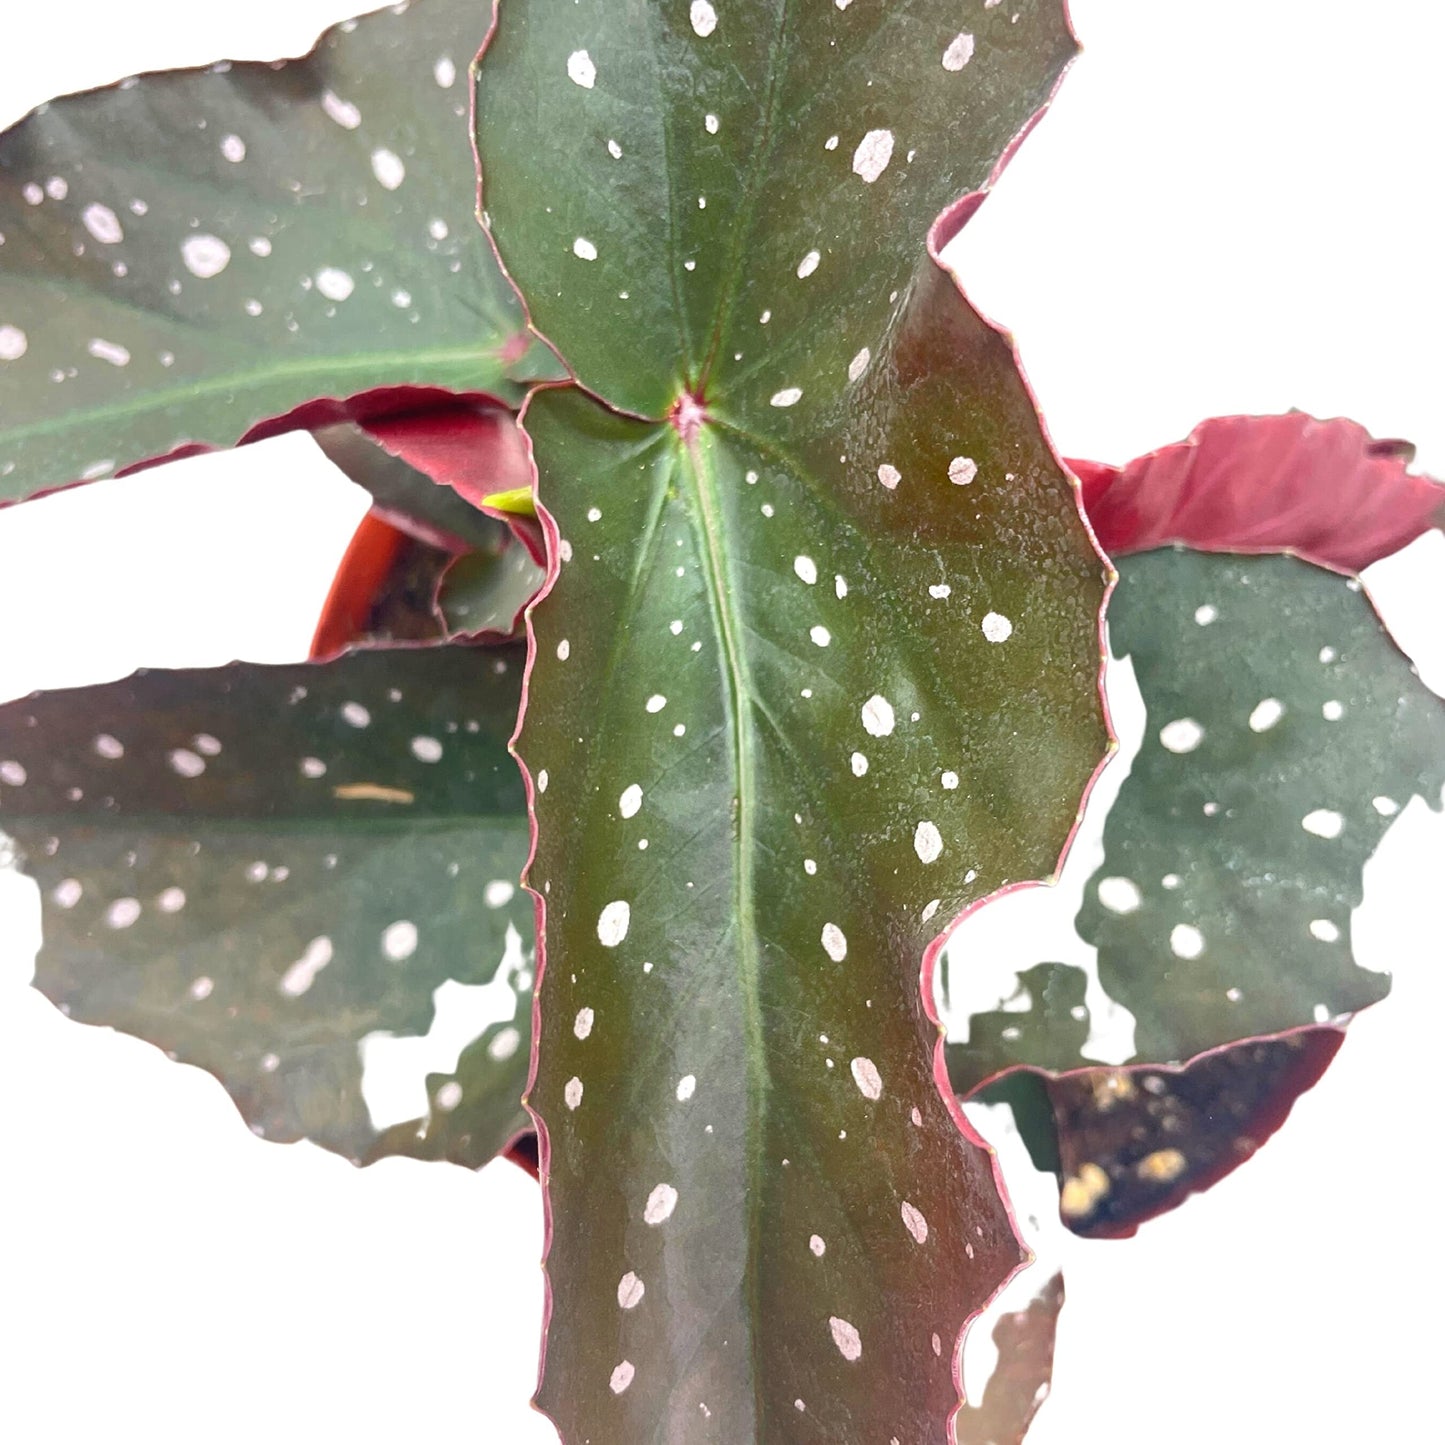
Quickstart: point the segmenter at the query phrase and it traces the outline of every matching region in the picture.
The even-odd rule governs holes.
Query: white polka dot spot
[[[673,1214],[678,1198],[677,1190],[670,1184],[661,1182],[651,1192],[644,1207],[643,1218],[646,1224],[655,1226],[667,1220]]]
[[[942,65],[945,70],[952,72],[959,72],[968,64],[975,52],[975,40],[972,34],[961,32],[949,44],[942,55]]]
[[[717,27],[717,15],[714,6],[707,0],[693,0],[690,9],[690,22],[695,33],[702,38],[710,36]]]
[[[844,1359],[850,1362],[856,1361],[861,1357],[862,1349],[861,1339],[858,1331],[850,1322],[835,1316],[829,1319],[830,1331],[835,1345]]]
[[[597,934],[600,942],[606,947],[616,947],[625,939],[630,925],[630,904],[625,900],[616,900],[606,905],[600,913],[597,925]]]
[[[892,131],[885,129],[875,129],[866,133],[855,150],[852,165],[852,170],[868,184],[876,182],[891,161],[894,147],[894,137]]]
[[[1102,906],[1113,913],[1124,915],[1136,912],[1142,903],[1142,892],[1132,880],[1124,877],[1107,877],[1099,881],[1097,895]]]
[[[1204,736],[1203,728],[1193,718],[1182,718],[1171,721],[1159,731],[1159,741],[1165,749],[1176,754],[1186,754],[1198,748]]]
[[[419,940],[419,933],[416,925],[409,920],[398,920],[387,926],[382,935],[382,950],[385,957],[392,962],[403,962],[415,953]]]
[[[371,168],[379,184],[389,191],[396,191],[404,181],[406,174],[405,164],[397,154],[389,149],[382,147],[372,152],[371,159]]]
[[[1190,924],[1178,924],[1170,932],[1170,949],[1180,959],[1193,960],[1201,956],[1205,949],[1205,940],[1199,929]]]
[[[861,718],[866,732],[872,737],[882,737],[890,735],[894,729],[896,720],[894,711],[887,699],[876,693],[866,701],[861,710]]]
[[[1334,839],[1340,836],[1344,827],[1344,820],[1341,814],[1336,811],[1327,809],[1316,809],[1307,814],[1300,822],[1305,831],[1324,839]]]
[[[851,1060],[850,1068],[855,1082],[860,1092],[868,1099],[875,1100],[880,1098],[882,1090],[882,1082],[878,1069],[872,1061],[865,1057],[858,1057]]]
[[[1283,716],[1286,710],[1282,702],[1274,698],[1267,698],[1260,701],[1251,712],[1248,719],[1248,727],[1258,734],[1274,727]]]
[[[936,825],[930,821],[921,821],[916,828],[914,838],[914,850],[922,863],[931,864],[940,857],[943,850],[943,843],[940,832]]]
[[[584,49],[573,52],[568,58],[566,67],[569,78],[580,87],[590,89],[595,86],[596,68],[588,52]]]
[[[990,611],[982,620],[981,629],[986,640],[995,644],[1005,642],[1013,634],[1013,625],[1010,619],[999,613]]]
[[[216,236],[206,233],[187,236],[181,246],[182,259],[188,271],[199,279],[211,279],[225,270],[231,260],[231,250],[227,243]]]
[[[847,940],[841,929],[830,922],[824,925],[821,936],[822,947],[833,962],[843,962],[847,953]]]
[[[901,1217],[906,1228],[918,1244],[924,1244],[928,1237],[928,1226],[925,1216],[911,1203],[905,1200],[901,1206]]]

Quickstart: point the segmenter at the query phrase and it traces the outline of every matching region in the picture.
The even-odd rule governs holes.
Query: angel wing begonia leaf
[[[429,1030],[441,999],[496,982],[528,981],[532,904],[516,886],[529,835],[521,781],[505,744],[515,722],[523,663],[518,650],[423,647],[350,654],[328,663],[140,673],[117,683],[29,697],[0,707],[0,826],[41,888],[45,934],[35,984],[73,1018],[129,1031],[218,1076],[256,1132],[278,1141],[307,1137],[360,1163],[395,1152],[482,1164],[527,1124],[520,1107],[529,1053],[515,1020],[500,1022],[418,1088],[417,1118],[378,1126],[363,1093],[365,1052]]]
[[[1109,613],[1112,646],[1132,664],[1147,710],[1145,740],[1104,824],[1104,860],[1087,886],[1075,927],[1097,950],[1102,989],[1136,1019],[1133,1063],[1175,1064],[1224,1045],[1332,1021],[1383,998],[1389,976],[1358,965],[1350,944],[1352,912],[1362,899],[1363,869],[1395,815],[1416,794],[1438,810],[1445,777],[1445,703],[1424,687],[1383,626],[1358,582],[1286,555],[1239,556],[1166,548],[1122,559]],[[1080,1052],[1089,1034],[1081,969],[1049,963],[1021,975],[1019,998],[969,1019],[967,1042],[950,1045],[950,1071],[965,1095],[1001,1071],[1021,1065],[1059,1071],[1091,1064]]]
[[[1445,777],[1445,705],[1419,681],[1355,581],[1287,556],[1235,557],[1169,549],[1124,559],[1110,614],[1112,645],[1131,660],[1148,710],[1144,742],[1105,825],[1105,860],[1087,888],[1076,927],[1097,948],[1103,988],[1135,1014],[1138,1060],[1177,1062],[1222,1044],[1329,1020],[1374,1003],[1387,991],[1389,977],[1358,965],[1350,947],[1352,909],[1362,900],[1362,870],[1396,813],[1416,794],[1438,810]]]
[[[530,341],[524,316],[476,222],[474,162],[469,131],[468,69],[490,17],[480,0],[418,0],[332,29],[305,59],[152,75],[51,103],[0,138],[0,503],[182,451],[235,445],[265,423],[321,397],[346,399],[374,388],[414,384],[520,400],[519,383],[559,373],[554,358]]]
[[[544,900],[546,964],[539,984],[538,1062],[528,1101],[544,1130],[550,1311],[539,1400],[569,1443],[943,1439],[958,1399],[958,1331],[1020,1258],[985,1152],[965,1138],[936,1074],[937,1029],[920,986],[920,963],[937,931],[975,897],[1053,867],[1105,742],[1096,692],[1102,572],[1004,339],[978,318],[923,245],[932,220],[959,193],[986,185],[997,158],[1045,100],[1074,46],[1058,4],[961,16],[949,3],[795,7],[774,0],[502,6],[478,75],[484,214],[537,323],[589,389],[542,390],[523,411],[561,571],[534,613],[529,699],[518,746],[533,779],[538,843],[528,879]],[[540,177],[551,208],[531,204]]]

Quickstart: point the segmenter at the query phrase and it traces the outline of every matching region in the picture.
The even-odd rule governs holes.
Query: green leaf
[[[1389,976],[1358,965],[1351,949],[1351,914],[1363,897],[1363,868],[1396,814],[1416,794],[1438,809],[1445,780],[1445,704],[1421,684],[1355,580],[1287,556],[1240,556],[1164,548],[1123,559],[1109,612],[1111,645],[1131,662],[1147,711],[1144,743],[1104,824],[1104,861],[1089,881],[1076,925],[1083,940],[1097,948],[1102,991],[1136,1019],[1133,1063],[1181,1062],[1221,1046],[1338,1019],[1377,1001],[1388,990]],[[1001,1009],[970,1016],[967,1042],[948,1046],[950,1079],[964,1097],[1001,1071],[1022,1065],[1059,1072],[1093,1064],[1080,1052],[1090,1033],[1082,969],[1046,963],[1021,974],[1018,994]]]
[[[975,898],[1053,867],[1104,741],[1096,694],[1101,570],[1004,339],[979,320],[922,244],[939,209],[989,178],[997,156],[1045,98],[1073,48],[1058,5],[979,15],[968,65],[954,5],[820,6],[804,17],[783,3],[631,4],[506,5],[481,67],[479,137],[486,213],[535,319],[591,390],[542,390],[522,413],[539,468],[538,505],[562,561],[553,591],[535,606],[530,698],[519,746],[534,780],[538,841],[529,880],[545,901],[545,951],[534,1089],[550,1208],[550,1320],[539,1400],[569,1442],[941,1439],[958,1400],[953,1351],[960,1330],[1020,1257],[985,1154],[965,1137],[934,1073],[939,1035],[920,986],[923,955],[939,930]]]
[[[450,633],[470,635],[490,634],[510,635],[517,630],[524,607],[537,595],[545,575],[522,543],[511,538],[498,550],[472,552],[456,559],[441,576],[436,601]]]
[[[1144,742],[1105,825],[1105,861],[1087,887],[1077,926],[1083,940],[1097,947],[1103,989],[1136,1015],[1135,1056],[1139,1061],[1179,1061],[1219,1045],[1351,1014],[1384,996],[1389,978],[1357,965],[1350,946],[1351,912],[1362,900],[1362,870],[1395,815],[1414,794],[1438,810],[1445,777],[1445,705],[1416,678],[1355,581],[1286,556],[1234,557],[1169,549],[1125,559],[1110,611],[1110,638],[1118,655],[1130,658],[1148,710]]]
[[[233,446],[263,423],[320,398],[348,398],[378,387],[418,384],[517,400],[520,382],[558,373],[553,358],[529,340],[524,317],[474,217],[475,172],[468,128],[468,65],[484,37],[490,9],[474,0],[422,0],[329,30],[310,57],[282,64],[225,63],[206,70],[161,74],[53,102],[0,136],[0,501],[109,473],[189,446]]]
[[[505,746],[516,718],[522,660],[517,650],[430,647],[350,654],[326,665],[235,666],[209,671],[145,672],[109,685],[39,695],[0,707],[0,825],[43,892],[44,939],[35,983],[72,1018],[129,1031],[218,1076],[256,1132],[281,1141],[306,1137],[360,1162],[396,1152],[481,1164],[527,1124],[518,1104],[527,1073],[526,1017],[497,1025],[430,1082],[431,1113],[384,1132],[374,1124],[362,1094],[364,1038],[426,1034],[435,1017],[434,997],[530,974],[531,904],[514,886],[527,851],[528,827],[520,778]]]
[[[385,449],[360,425],[341,423],[317,429],[312,435],[326,456],[351,480],[371,493],[377,513],[397,526],[436,545],[458,551],[464,546],[491,551],[498,550],[509,531],[504,523],[482,511],[452,488],[437,483],[405,459]]]

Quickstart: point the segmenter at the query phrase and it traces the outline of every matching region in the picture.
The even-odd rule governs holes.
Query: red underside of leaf
[[[1118,467],[1087,461],[1069,462],[1083,484],[1084,505],[1101,544],[1112,555],[1125,555],[1176,542],[1204,551],[1289,552],[1335,570],[1354,572],[1394,552],[1445,519],[1445,487],[1432,479],[1406,471],[1413,450],[1404,442],[1375,439],[1358,424],[1342,419],[1324,421],[1296,412],[1278,416],[1221,418],[1203,422],[1189,438]]]
[[[360,425],[377,445],[438,483],[451,488],[483,512],[506,523],[541,567],[546,565],[545,543],[535,519],[483,505],[486,496],[500,492],[532,488],[534,473],[523,439],[510,411],[493,404],[448,397],[427,407],[381,417],[360,419]]]

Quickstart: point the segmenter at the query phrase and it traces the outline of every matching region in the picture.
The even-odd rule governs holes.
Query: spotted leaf
[[[475,221],[467,69],[486,31],[488,8],[477,0],[421,0],[328,31],[310,57],[277,65],[239,63],[151,76],[53,102],[0,136],[0,501],[95,477],[184,449],[234,445],[319,398],[348,398],[381,387],[420,384],[517,400],[519,382],[557,373],[553,358],[529,342],[522,313]]]
[[[1045,100],[1074,47],[1058,4],[969,16],[942,2],[797,9],[774,0],[551,6],[510,0],[480,65],[479,134],[485,213],[536,322],[588,387],[541,390],[521,415],[538,464],[538,507],[561,561],[552,589],[534,608],[529,699],[518,746],[533,780],[538,837],[529,879],[545,904],[545,953],[532,1107],[544,1132],[551,1304],[540,1402],[571,1442],[944,1438],[958,1399],[958,1332],[1020,1258],[991,1168],[937,1083],[937,1030],[920,983],[925,952],[947,922],[990,889],[1053,867],[1104,743],[1096,692],[1101,569],[1004,339],[979,319],[924,244],[940,210],[988,181],[998,157]],[[531,203],[541,178],[551,209]]]
[[[1170,548],[1124,558],[1109,613],[1112,648],[1131,661],[1147,710],[1144,742],[1104,824],[1104,860],[1087,885],[1076,927],[1096,949],[1103,993],[1135,1017],[1133,1063],[1178,1063],[1224,1045],[1338,1020],[1380,999],[1389,977],[1358,965],[1351,947],[1352,912],[1362,899],[1362,871],[1395,816],[1414,795],[1438,809],[1445,780],[1445,705],[1420,682],[1389,636],[1357,581],[1288,556],[1211,554]],[[1021,976],[1017,997],[967,1020],[967,1040],[949,1050],[953,1083],[964,1094],[1011,1065],[1060,1070],[1094,1063],[1081,1052],[1090,1032],[1082,970],[1046,964]]]
[[[219,1076],[256,1132],[280,1141],[306,1137],[360,1162],[398,1152],[480,1165],[526,1126],[519,1104],[527,1069],[527,1011],[513,995],[531,982],[532,905],[516,885],[529,835],[520,779],[505,746],[516,718],[522,662],[517,650],[427,647],[346,655],[328,664],[143,673],[113,684],[35,696],[0,707],[0,828],[42,890],[44,929],[36,985],[73,1018],[129,1031]],[[409,1079],[410,1094],[378,1096],[376,1078]]]
[[[1178,1206],[1191,1194],[1209,1188],[1251,1157],[1283,1124],[1298,1097],[1319,1081],[1345,1037],[1339,1028],[1309,1028],[1276,1038],[1250,1041],[1211,1052],[1178,1069],[1092,1069],[1047,1081],[1059,1154],[1062,1218],[1074,1232],[1090,1237],[1128,1237],[1140,1224]]]

